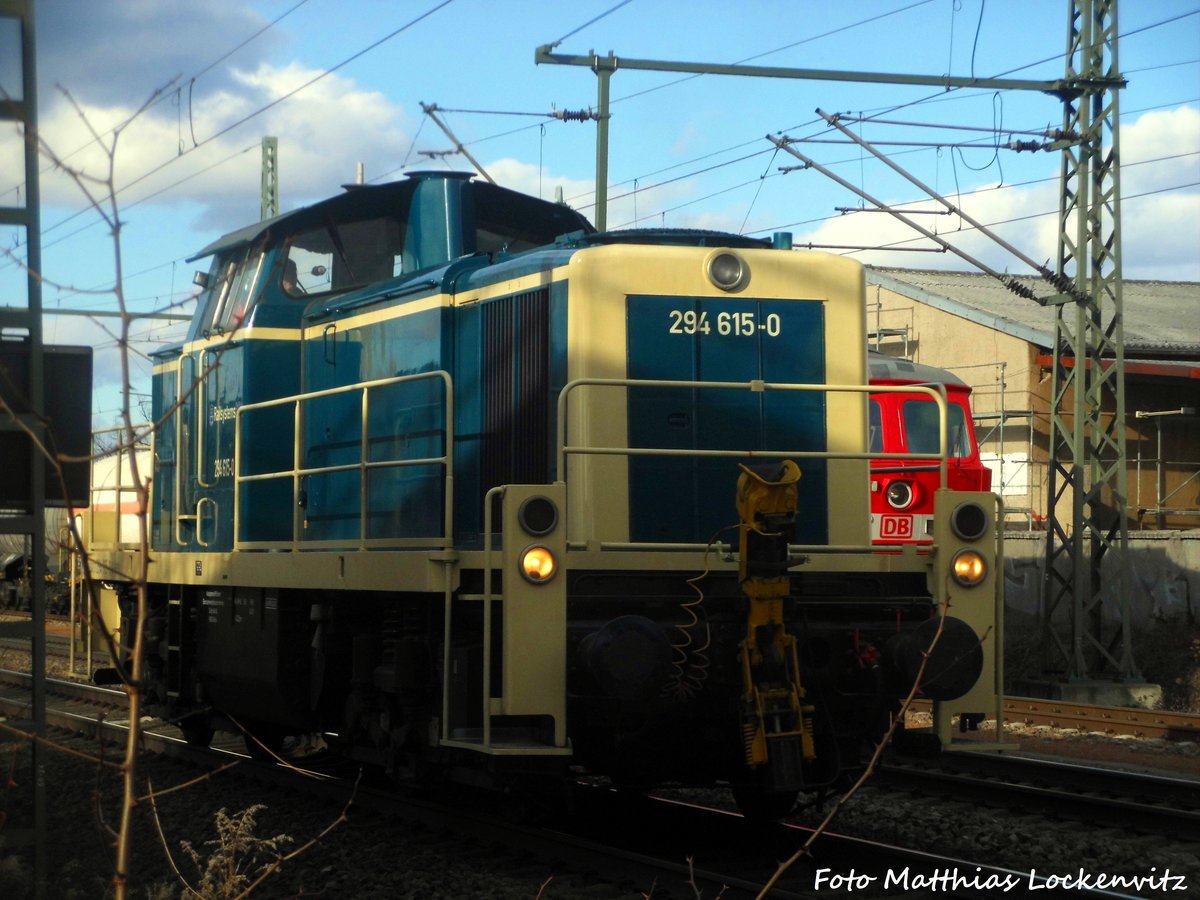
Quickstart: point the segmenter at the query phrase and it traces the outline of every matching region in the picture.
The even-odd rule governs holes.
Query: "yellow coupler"
[[[772,781],[781,789],[802,784],[801,761],[815,758],[812,724],[813,706],[802,704],[805,693],[800,683],[796,640],[786,630],[783,620],[783,600],[789,595],[788,546],[794,533],[800,470],[791,459],[781,463],[751,468],[743,464],[737,487],[737,509],[740,517],[739,580],[749,601],[746,639],[740,644],[744,686],[742,724],[747,765],[753,768],[770,765]]]

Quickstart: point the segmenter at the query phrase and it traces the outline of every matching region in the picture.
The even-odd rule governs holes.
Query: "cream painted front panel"
[[[619,245],[586,249],[576,253],[569,264],[568,325],[569,349],[568,379],[626,379],[628,371],[627,299],[631,296],[768,300],[789,299],[824,305],[826,384],[863,387],[865,380],[864,274],[859,264],[826,254],[755,249],[735,251],[750,267],[750,281],[736,294],[719,290],[706,275],[706,262],[717,251],[712,248]],[[571,542],[623,542],[629,540],[628,457],[621,455],[572,455],[567,462]],[[572,391],[567,409],[566,443],[572,447],[625,448],[629,443],[626,389],[618,386],[585,385]],[[869,541],[868,481],[866,460],[829,461],[829,541],[835,544],[865,544]],[[866,453],[866,390],[827,394],[825,430],[831,452]],[[712,490],[728,490],[732,502],[734,485],[712,485]]]

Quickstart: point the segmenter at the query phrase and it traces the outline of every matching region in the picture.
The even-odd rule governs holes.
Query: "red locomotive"
[[[990,491],[992,473],[981,461],[970,406],[971,387],[949,371],[873,352],[869,354],[870,383],[876,386],[944,389],[946,402],[947,487],[954,491]],[[940,483],[940,464],[935,460],[906,460],[893,457],[871,461],[871,538],[875,544],[931,543],[933,532],[934,494]],[[915,390],[872,393],[869,405],[870,452],[887,453],[937,454],[940,450],[938,404],[929,392]]]

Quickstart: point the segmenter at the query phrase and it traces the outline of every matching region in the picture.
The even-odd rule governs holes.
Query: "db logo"
[[[885,515],[881,517],[881,538],[911,539],[913,535],[913,516]]]

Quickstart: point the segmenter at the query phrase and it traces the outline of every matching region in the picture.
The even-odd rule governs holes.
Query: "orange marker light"
[[[520,569],[523,576],[532,583],[539,584],[549,581],[557,571],[557,564],[553,553],[546,547],[539,545],[535,545],[528,548],[522,553],[520,561]]]
[[[972,587],[982,582],[988,573],[988,564],[982,554],[975,550],[965,548],[955,555],[951,565],[951,573],[954,579],[963,586]]]

